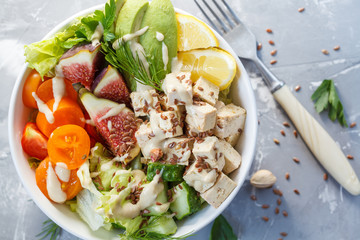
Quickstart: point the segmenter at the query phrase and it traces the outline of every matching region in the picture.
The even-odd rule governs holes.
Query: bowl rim
[[[215,209],[210,216],[197,223],[192,233],[194,233],[200,230],[212,221],[226,209],[238,193],[243,184],[252,164],[254,157],[256,146],[258,128],[257,119],[257,110],[255,96],[251,86],[250,79],[243,65],[231,47],[224,38],[206,23],[205,23],[214,33],[219,41],[220,45],[225,45],[226,49],[235,59],[237,66],[241,71],[241,76],[238,77],[238,81],[243,78],[244,83],[250,91],[248,93],[249,101],[253,106],[253,111],[249,112],[247,108],[247,119],[249,119],[249,113],[251,114],[251,118],[254,122],[250,124],[251,128],[252,138],[250,138],[251,142],[249,143],[248,152],[249,155],[247,161],[249,161],[245,166],[242,162],[241,168],[246,168],[242,171],[246,174],[237,182],[237,186],[219,208]],[[55,218],[54,214],[47,208],[41,205],[37,196],[31,187],[22,176],[20,166],[15,159],[17,149],[15,147],[15,118],[16,120],[15,111],[15,106],[16,100],[21,92],[20,87],[23,81],[24,76],[28,70],[28,63],[24,63],[24,65],[20,71],[15,83],[11,96],[8,114],[9,127],[8,128],[9,142],[12,159],[19,177],[24,187],[32,199],[45,215],[51,219],[62,228],[74,235],[83,239],[84,236],[80,234],[59,220]],[[77,18],[93,12],[98,9],[103,9],[105,4],[99,4],[83,10],[67,18],[58,24],[47,33],[42,39],[43,40],[48,38],[65,28]],[[195,16],[179,8],[174,8],[175,12],[192,16],[203,22]],[[249,125],[248,120],[245,125]]]

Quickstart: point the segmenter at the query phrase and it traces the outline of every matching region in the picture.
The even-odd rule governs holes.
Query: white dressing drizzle
[[[125,42],[127,42],[142,35],[148,30],[149,26],[145,26],[145,27],[133,33],[127,34],[122,37],[122,40]]]
[[[114,107],[109,110],[106,114],[99,118],[99,122],[101,122],[101,121],[110,117],[116,116],[125,108],[125,104],[121,104],[118,106]]]
[[[61,184],[57,177],[57,176],[52,166],[51,162],[49,162],[49,165],[47,171],[46,183],[48,195],[49,195],[50,199],[54,201],[54,202],[61,203],[65,202],[67,197],[66,193],[63,192],[61,188]]]
[[[56,174],[59,178],[60,180],[64,182],[68,182],[70,178],[70,170],[67,169],[62,167],[57,164],[56,163],[55,170]]]
[[[107,121],[109,122],[107,123],[109,131],[113,130],[112,129],[112,122],[111,121]]]
[[[100,44],[100,40],[104,32],[104,30],[103,26],[100,21],[96,28],[91,38],[92,44],[94,46],[96,46]]]
[[[56,111],[61,100],[65,93],[65,85],[64,78],[56,76],[52,79],[53,94],[54,98],[53,111],[54,113]]]
[[[156,39],[161,42],[162,41],[164,40],[164,35],[162,33],[158,32],[156,32]]]
[[[88,124],[92,126],[96,126],[94,121],[91,119],[84,119],[84,121],[87,125]]]
[[[32,95],[36,101],[39,111],[40,112],[44,114],[47,120],[50,124],[53,124],[54,122],[54,118],[53,113],[45,103],[39,98],[35,92],[32,92]]]
[[[136,40],[132,40],[129,42],[131,51],[133,55],[134,59],[137,59],[137,55],[144,66],[147,73],[150,77],[149,69],[149,65],[147,61],[145,55],[146,57],[145,51],[142,45],[135,41]]]
[[[180,72],[183,64],[181,63],[183,62],[179,61],[177,57],[175,57],[170,61],[172,61],[171,64],[171,72],[173,73]]]
[[[167,67],[169,59],[167,58],[169,58],[168,55],[168,49],[165,43],[163,41],[162,44],[162,55],[164,67],[165,72],[167,69]]]

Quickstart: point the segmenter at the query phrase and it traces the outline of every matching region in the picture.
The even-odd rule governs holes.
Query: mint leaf
[[[221,215],[219,215],[215,220],[212,228],[209,240],[237,240],[237,238],[232,229],[232,228],[225,218]]]
[[[334,121],[337,119],[342,126],[348,127],[344,114],[343,110],[343,106],[340,100],[335,87],[333,80],[331,80],[325,79],[312,95],[311,98],[315,103],[315,108],[318,113],[319,113],[325,110],[329,110],[328,115],[331,120]]]

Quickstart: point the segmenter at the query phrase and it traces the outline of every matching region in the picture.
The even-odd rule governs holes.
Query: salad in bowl
[[[108,239],[119,236],[128,239],[158,239],[185,236],[200,229],[214,219],[233,199],[243,182],[251,163],[255,146],[257,120],[254,99],[244,68],[224,40],[201,21],[173,7],[170,0],[111,0],[104,6],[98,6],[81,13],[63,23],[41,41],[25,46],[26,65],[15,87],[10,108],[10,143],[15,164],[24,184],[40,208],[59,225],[75,235],[87,239]]]

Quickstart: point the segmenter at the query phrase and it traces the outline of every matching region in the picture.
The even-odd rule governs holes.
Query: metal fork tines
[[[216,10],[209,5],[208,0],[200,0],[203,4],[213,16],[214,16],[218,23],[218,25],[216,24],[206,12],[207,12],[202,5],[199,0],[194,0],[196,4],[199,8],[205,17],[215,30],[220,33],[228,33],[228,32],[239,24],[240,24],[240,20],[225,0],[221,0],[222,3],[219,3],[219,1],[213,0],[212,1],[217,10]],[[218,16],[222,15],[223,17],[226,21],[224,21]],[[220,31],[218,26],[219,24],[220,26],[221,31]],[[216,11],[218,11],[220,14],[217,14]]]

